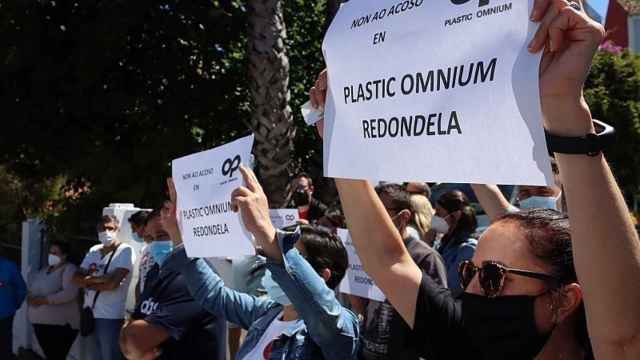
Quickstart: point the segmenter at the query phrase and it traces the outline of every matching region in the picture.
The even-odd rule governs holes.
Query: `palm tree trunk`
[[[250,123],[254,132],[256,141],[254,152],[257,162],[257,169],[270,204],[274,207],[283,206],[285,191],[289,176],[288,168],[291,161],[295,131],[291,109],[289,105],[290,95],[288,86],[289,78],[289,63],[285,48],[286,30],[282,12],[283,0],[248,0],[249,20],[248,48],[249,70],[249,85],[253,106],[253,111]]]

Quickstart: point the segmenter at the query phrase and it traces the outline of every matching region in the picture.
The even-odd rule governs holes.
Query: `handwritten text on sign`
[[[338,229],[338,235],[342,241],[347,251],[349,266],[343,279],[339,286],[338,291],[344,293],[353,295],[378,301],[384,301],[385,297],[381,290],[374,284],[373,280],[363,269],[363,267],[352,242],[348,230],[344,229]]]
[[[177,209],[180,220],[183,239],[188,256],[193,257],[236,257],[255,254],[254,248],[251,242],[249,233],[245,230],[238,215],[231,210],[231,192],[243,184],[239,165],[248,163],[254,139],[251,135],[211,150],[205,151],[174,160],[172,164],[172,174],[178,195]]]
[[[342,5],[325,38],[323,47],[329,74],[330,97],[325,108],[325,172],[327,176],[368,179],[386,179],[391,181],[424,180],[443,182],[469,182],[543,185],[552,180],[542,125],[538,85],[539,55],[530,54],[526,46],[538,26],[528,20],[533,1],[477,0],[406,1],[390,0],[374,1],[354,0]]]

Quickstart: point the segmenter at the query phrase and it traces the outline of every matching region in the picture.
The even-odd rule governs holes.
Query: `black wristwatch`
[[[564,137],[551,134],[545,130],[545,134],[548,151],[552,157],[554,153],[571,154],[585,154],[589,156],[595,156],[601,153],[604,149],[612,144],[615,139],[615,129],[611,126],[603,122],[594,119],[593,121],[596,133],[591,133],[581,137]]]

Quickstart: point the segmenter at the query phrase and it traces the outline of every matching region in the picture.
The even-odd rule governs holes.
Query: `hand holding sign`
[[[231,195],[231,203],[234,211],[239,211],[243,222],[248,231],[252,233],[267,256],[276,260],[281,259],[281,254],[275,239],[276,231],[271,221],[268,202],[267,198],[253,171],[241,165],[240,170],[246,186],[241,186],[235,189]]]
[[[163,228],[169,235],[174,245],[178,245],[182,243],[182,239],[177,218],[176,206],[177,200],[177,194],[174,183],[172,178],[167,178],[167,187],[169,196],[169,200],[164,202],[161,212],[161,223]]]
[[[539,51],[546,45],[540,68],[540,88],[541,102],[546,128],[554,134],[564,136],[581,136],[594,131],[590,116],[582,116],[584,122],[576,123],[574,116],[567,116],[572,110],[577,109],[579,113],[587,115],[589,112],[582,96],[582,88],[590,69],[593,57],[605,34],[603,26],[593,20],[583,11],[577,10],[576,3],[556,2],[548,9],[538,33],[530,45],[530,51]]]
[[[328,82],[327,75],[327,70],[325,69],[319,74],[314,86],[310,90],[309,95],[311,104],[315,108],[324,108],[327,94],[327,86]],[[324,127],[324,117],[315,123],[319,136],[323,139]]]

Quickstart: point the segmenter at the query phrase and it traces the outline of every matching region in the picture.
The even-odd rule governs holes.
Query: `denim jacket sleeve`
[[[284,262],[278,263],[270,259],[267,262],[267,268],[271,271],[273,278],[280,286],[294,306],[299,315],[304,321],[311,339],[321,348],[326,359],[356,359],[359,330],[357,316],[341,305],[336,298],[334,291],[328,287],[324,281],[294,246],[300,236],[300,232],[290,233],[278,232],[278,240]]]
[[[185,280],[188,290],[195,300],[204,309],[212,314],[225,317],[229,321],[247,329],[259,318],[265,314],[271,308],[278,305],[271,300],[259,298],[233,290],[225,286],[223,281],[205,260],[198,258],[189,259],[183,247],[176,250],[166,261],[163,267],[170,267],[181,273]]]

